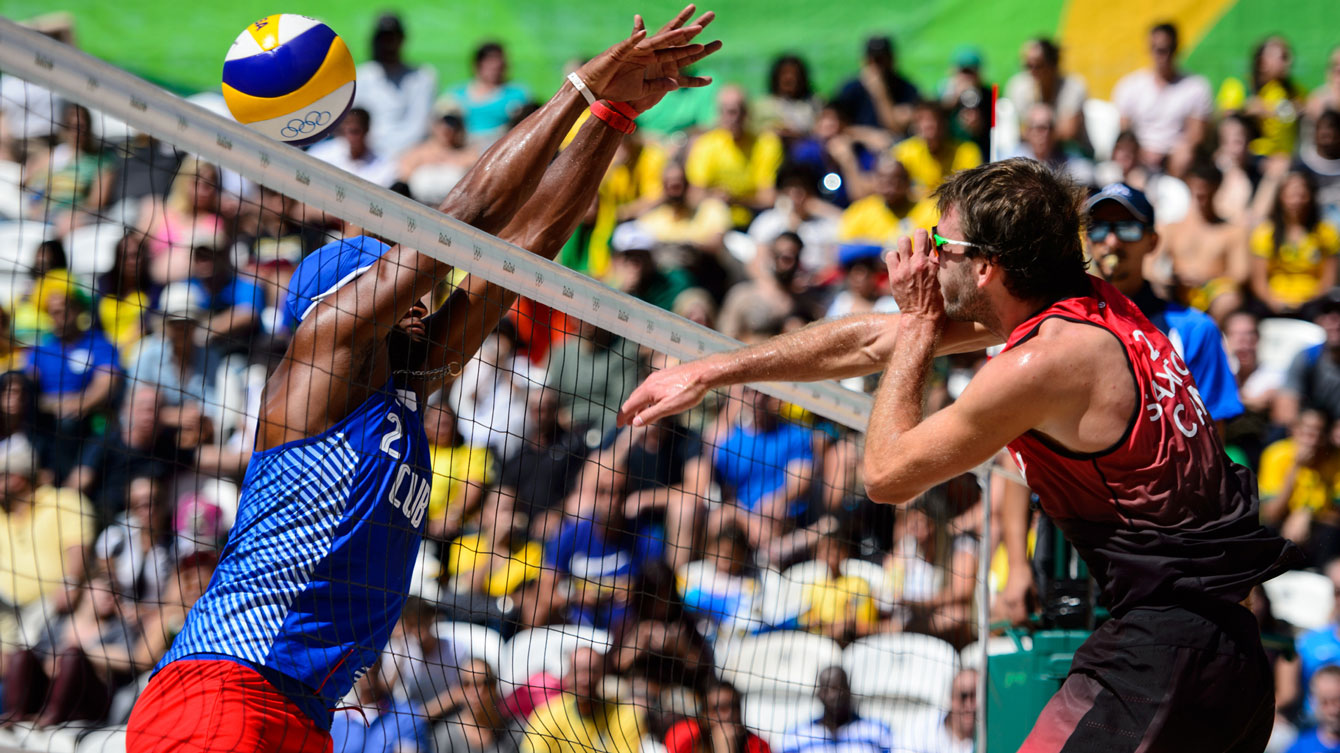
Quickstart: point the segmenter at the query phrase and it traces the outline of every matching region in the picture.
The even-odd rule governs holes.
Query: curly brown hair
[[[986,256],[1003,268],[1005,288],[1017,298],[1046,303],[1088,293],[1087,263],[1081,238],[1083,191],[1061,173],[1031,158],[1013,158],[958,172],[946,180],[934,194],[942,216],[955,208],[964,240],[980,245],[982,249],[968,248],[969,256]]]

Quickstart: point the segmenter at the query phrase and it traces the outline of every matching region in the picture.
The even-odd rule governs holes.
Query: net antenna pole
[[[989,161],[994,162],[1000,160],[997,126],[997,122],[998,84],[993,83],[991,87],[991,109],[989,135]]]
[[[680,360],[690,360],[741,346],[738,341],[606,286],[602,282],[535,255],[405,197],[393,193],[187,101],[110,64],[0,17],[0,70],[44,86],[175,146],[324,212],[350,221],[372,233],[581,319],[600,328]],[[863,432],[873,408],[872,397],[831,382],[753,384],[757,390]]]
[[[986,705],[988,660],[989,652],[988,645],[990,634],[990,608],[991,590],[989,582],[991,559],[992,480],[995,463],[992,461],[977,468],[975,474],[982,485],[982,500],[983,520],[978,559],[976,610],[979,655],[978,660],[979,669],[976,680],[977,687],[976,742],[975,750],[979,753],[987,753],[988,741],[986,726]]]

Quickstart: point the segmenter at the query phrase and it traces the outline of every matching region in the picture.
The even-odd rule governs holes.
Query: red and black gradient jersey
[[[1016,348],[1034,336],[1046,320],[1058,318],[1107,330],[1122,344],[1140,398],[1122,437],[1110,447],[1097,453],[1076,453],[1037,432],[1028,432],[1007,445],[1047,515],[1053,519],[1084,558],[1101,587],[1100,602],[1117,615],[1138,606],[1165,606],[1215,600],[1242,601],[1252,586],[1302,562],[1298,548],[1260,527],[1255,480],[1250,470],[1229,460],[1187,367],[1164,334],[1156,329],[1131,301],[1106,282],[1091,277],[1092,295],[1060,300],[1015,328],[1004,349]]]

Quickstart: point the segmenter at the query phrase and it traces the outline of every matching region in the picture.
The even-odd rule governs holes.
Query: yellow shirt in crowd
[[[90,545],[94,532],[94,517],[88,500],[77,490],[44,486],[34,490],[33,506],[18,512],[7,512],[0,508],[0,600],[16,606],[27,606],[65,586],[65,577],[75,564],[66,555],[70,547]]]
[[[1340,455],[1333,454],[1320,464],[1320,468],[1300,467],[1296,472],[1294,485],[1287,507],[1291,512],[1306,508],[1316,512],[1324,509],[1340,498]],[[1280,493],[1290,468],[1295,464],[1296,450],[1295,441],[1290,437],[1273,443],[1266,448],[1261,456],[1258,483],[1259,494],[1264,500],[1275,497]]]
[[[520,753],[639,753],[643,733],[641,713],[635,706],[615,703],[597,704],[594,717],[584,717],[579,710],[575,696],[565,692],[537,710],[530,718]]]
[[[878,621],[878,612],[869,583],[866,579],[855,576],[842,576],[836,579],[829,579],[809,585],[806,590],[804,603],[808,606],[800,618],[800,626],[808,631],[822,633],[825,627],[843,621],[849,614],[854,612],[856,625],[868,633]]]
[[[1275,249],[1273,223],[1265,222],[1258,226],[1251,236],[1250,244],[1253,255],[1266,260],[1268,287],[1279,299],[1290,305],[1299,306],[1321,295],[1320,280],[1322,263],[1326,258],[1340,253],[1340,234],[1332,224],[1322,221],[1298,243],[1285,242]]]
[[[485,591],[489,596],[502,597],[511,593],[524,583],[539,576],[543,562],[543,547],[539,542],[528,542],[519,550],[508,554],[505,566],[492,572],[485,581]],[[483,535],[477,533],[459,537],[450,545],[446,566],[448,575],[455,577],[472,573],[480,568],[489,568],[493,554],[491,542]]]
[[[101,297],[97,303],[99,320],[105,334],[122,355],[124,365],[131,365],[127,362],[132,356],[132,346],[142,337],[145,312],[150,311],[150,302],[148,296],[141,292],[135,292],[123,299],[109,295]]]
[[[921,189],[923,197],[929,196],[950,174],[981,165],[983,160],[980,148],[973,142],[952,142],[938,155],[932,154],[926,141],[920,137],[911,137],[893,146],[893,155],[906,169],[913,184]]]
[[[774,133],[766,131],[746,140],[743,145],[737,142],[728,130],[717,129],[705,133],[695,140],[688,153],[685,165],[686,176],[690,184],[705,188],[723,190],[731,199],[746,199],[755,195],[759,190],[771,188],[775,185],[777,172],[783,161],[784,151],[781,139]]]
[[[433,477],[428,510],[429,520],[441,519],[452,505],[460,502],[465,490],[467,482],[480,485],[492,483],[494,479],[494,471],[492,459],[486,448],[429,446],[430,460]]]
[[[682,218],[671,206],[663,204],[643,214],[637,224],[660,243],[704,245],[715,242],[721,235],[732,228],[731,210],[724,202],[713,198],[706,198],[700,202],[691,215]]]
[[[890,208],[881,196],[871,195],[852,203],[840,216],[837,239],[842,242],[861,241],[890,245],[898,237],[912,233],[917,228],[928,229],[938,221],[938,212],[933,201],[925,200],[916,203],[901,217]]]

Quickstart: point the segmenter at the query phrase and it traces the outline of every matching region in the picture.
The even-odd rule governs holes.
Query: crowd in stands
[[[821,708],[766,731],[744,724],[754,693],[724,659],[741,641],[782,631],[830,646],[835,657],[892,636],[926,635],[960,650],[975,640],[979,556],[998,550],[1000,527],[983,543],[983,490],[971,475],[938,487],[896,514],[862,495],[859,435],[748,387],[712,395],[693,414],[642,428],[616,428],[616,407],[665,356],[589,324],[523,299],[456,380],[424,409],[435,476],[416,586],[381,664],[363,676],[334,721],[335,750],[570,751],[732,751],[970,751],[977,720],[977,672],[955,658],[938,700],[918,716],[863,715],[840,657],[802,680]],[[0,158],[19,167],[21,198],[7,224],[42,225],[45,235],[16,267],[0,330],[0,724],[123,723],[137,692],[206,585],[233,520],[253,441],[260,393],[293,331],[280,305],[294,265],[319,245],[363,230],[140,133],[100,140],[88,109],[12,77],[0,78]],[[1177,28],[1160,23],[1147,34],[1150,65],[1121,78],[1108,102],[1094,99],[1049,38],[1023,43],[1019,71],[1001,83],[1019,137],[997,156],[1044,160],[1088,191],[1086,245],[1094,267],[1170,333],[1234,459],[1257,471],[1264,522],[1299,543],[1340,592],[1340,51],[1333,54],[1326,84],[1310,94],[1293,80],[1288,40],[1269,36],[1250,55],[1248,77],[1215,85],[1179,64]],[[991,90],[977,49],[960,47],[936,90],[922,90],[899,72],[894,39],[874,35],[859,53],[859,68],[833,92],[816,92],[803,54],[778,55],[766,79],[671,92],[625,141],[560,262],[633,296],[749,343],[827,316],[894,311],[881,255],[896,238],[936,223],[934,191],[946,176],[990,158]],[[311,155],[426,204],[437,205],[485,148],[536,107],[530,91],[508,79],[507,48],[491,41],[476,48],[467,80],[442,88],[438,70],[403,59],[406,26],[390,14],[377,19],[354,110]],[[1277,749],[1307,753],[1340,749],[1340,626],[1305,632],[1273,619],[1263,593],[1256,603],[1265,633],[1280,633]],[[468,622],[511,644],[552,629],[584,638],[510,665],[466,637]],[[930,409],[953,401],[986,356],[982,353],[936,361]],[[116,235],[108,263],[94,270],[74,256],[91,229]],[[992,557],[992,587],[1008,593],[1027,578]]]

